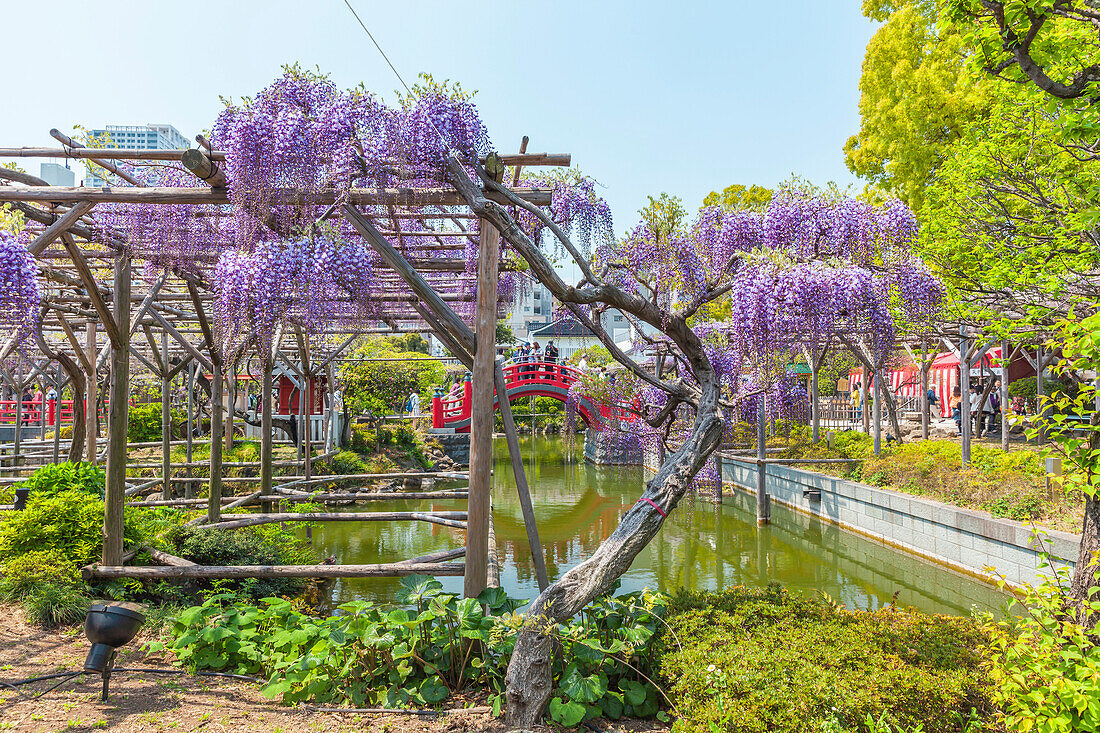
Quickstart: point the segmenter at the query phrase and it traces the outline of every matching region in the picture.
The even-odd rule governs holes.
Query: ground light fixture
[[[101,700],[106,701],[108,696],[109,681],[117,653],[117,649],[131,641],[145,621],[145,617],[134,603],[95,603],[90,606],[85,622],[85,633],[92,646],[88,653],[84,665],[84,671],[100,673],[103,680]]]

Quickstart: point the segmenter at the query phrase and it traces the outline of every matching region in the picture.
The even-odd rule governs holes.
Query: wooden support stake
[[[161,441],[162,463],[162,498],[168,500],[172,498],[171,465],[171,422],[170,399],[169,355],[168,338],[167,332],[161,331],[161,346],[162,350],[161,363],[162,372],[161,387],[161,412],[162,434]]]
[[[83,254],[69,233],[61,233],[60,237],[69,255],[83,285],[97,313],[111,344],[113,350],[118,350],[123,342],[112,317],[111,310],[104,299],[99,287]],[[127,310],[131,306],[127,300]],[[127,318],[127,328],[129,328],[129,318]],[[129,291],[129,282],[127,282],[127,291]],[[117,292],[118,283],[114,285]],[[130,342],[128,337],[126,343]]]
[[[960,377],[959,382],[961,421],[960,425],[961,431],[961,461],[963,466],[969,465],[971,454],[971,431],[970,376],[971,342],[967,335],[965,327],[960,327]]]
[[[212,523],[220,521],[222,488],[222,442],[219,436],[223,421],[222,400],[223,378],[221,360],[217,359],[214,365],[212,376],[211,397],[210,465],[209,470],[209,498],[207,516],[208,521]]]
[[[273,385],[272,378],[273,360],[269,353],[262,363],[261,426],[260,489],[261,495],[270,495],[272,491],[272,432],[273,428],[272,401],[272,393]]]
[[[107,314],[117,340],[112,340],[111,369],[111,385],[107,437],[108,441],[106,475],[106,485],[102,559],[103,565],[120,565],[123,552],[123,518],[126,474],[129,390],[129,354],[131,269],[129,256],[123,253],[116,255],[114,266],[114,316]]]
[[[85,401],[86,421],[85,460],[90,463],[95,463],[97,455],[98,420],[98,382],[96,369],[92,368],[86,373]],[[97,348],[97,321],[89,321],[86,328],[86,358],[82,360],[86,368],[91,367],[95,363]],[[73,399],[80,399],[75,394]]]
[[[477,597],[487,585],[488,531],[490,519],[491,472],[493,457],[492,447],[494,424],[493,400],[494,396],[495,346],[497,318],[497,289],[500,232],[486,220],[481,220],[480,227],[475,316],[476,324],[475,333],[476,345],[473,368],[473,388],[470,433],[470,459],[469,514],[466,538],[466,572],[464,582],[464,595],[469,598]]]
[[[494,379],[503,421],[503,425],[517,487],[517,491],[540,592],[546,589],[549,584],[544,555],[538,531],[533,507],[522,458],[522,453],[510,403],[507,397],[506,382],[501,362],[497,360],[495,366]]]

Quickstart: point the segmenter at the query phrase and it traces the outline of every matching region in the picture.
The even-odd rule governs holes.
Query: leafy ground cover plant
[[[306,701],[389,707],[436,705],[455,692],[475,690],[485,693],[498,711],[503,703],[504,677],[521,620],[513,612],[525,603],[497,589],[487,589],[475,600],[444,593],[438,580],[423,576],[402,578],[398,609],[361,601],[340,605],[338,614],[324,619],[305,615],[286,599],[268,598],[252,606],[233,593],[212,594],[202,605],[185,609],[174,620],[169,647],[188,668],[225,670],[268,677],[263,693],[286,703]],[[552,629],[557,642],[554,666],[555,692],[550,713],[555,722],[571,727],[593,717],[652,716],[658,713],[659,694],[647,678],[652,675],[648,646],[664,610],[665,598],[647,593],[602,598],[572,622]]]
[[[682,717],[678,725],[685,731],[749,733],[759,731],[816,732],[922,730],[928,733],[975,731],[973,719],[988,719],[993,711],[978,649],[988,641],[977,621],[890,608],[877,612],[852,612],[827,601],[791,596],[776,584],[765,589],[735,588],[719,592],[682,592],[669,601],[668,630],[658,638],[656,664]]]
[[[1005,711],[1005,723],[1010,730],[1056,733],[1100,730],[1100,650],[1095,632],[1078,622],[1080,609],[1068,592],[1070,578],[1068,570],[1057,568],[1037,587],[1026,586],[1016,604],[1022,615],[1003,620],[986,617],[984,627],[991,640],[985,651],[989,675],[993,682],[993,699]],[[1100,616],[1100,599],[1094,594],[1084,604],[1084,618]]]
[[[78,490],[103,499],[105,488],[105,473],[103,469],[93,464],[82,462],[64,462],[55,464],[47,464],[37,469],[20,486],[29,487],[34,494],[52,495],[64,490]]]

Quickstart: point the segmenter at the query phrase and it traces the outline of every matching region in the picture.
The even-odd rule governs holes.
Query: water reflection
[[[896,593],[899,603],[931,612],[969,614],[973,606],[983,610],[1002,610],[1007,597],[986,584],[806,516],[774,506],[772,525],[757,530],[753,498],[744,495],[729,497],[719,506],[703,498],[687,498],[623,577],[623,591],[647,588],[671,591],[681,587],[711,589],[738,584],[758,586],[774,581],[805,594],[825,593],[849,608],[874,609],[889,603]],[[636,501],[645,478],[641,468],[597,467],[584,463],[578,446],[572,448],[555,439],[529,438],[521,440],[548,570],[551,580],[587,556],[612,532],[623,512]],[[463,531],[420,523],[333,523],[315,528],[314,540],[323,553],[334,553],[342,563],[392,562],[462,545]],[[494,478],[493,512],[498,549],[502,559],[501,583],[511,594],[532,599],[538,591],[505,443],[498,440]],[[389,602],[399,582],[395,579],[356,579],[339,581],[331,589],[334,604],[360,597]],[[422,509],[423,502],[399,501],[372,503],[372,511]],[[431,505],[438,510],[463,509],[464,501],[440,501]],[[462,578],[442,578],[449,592],[461,592]]]

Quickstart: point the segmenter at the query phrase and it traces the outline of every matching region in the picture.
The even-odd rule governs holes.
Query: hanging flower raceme
[[[38,268],[34,258],[17,236],[5,231],[0,231],[0,331],[14,334],[21,343],[38,329],[42,296],[37,276]]]

